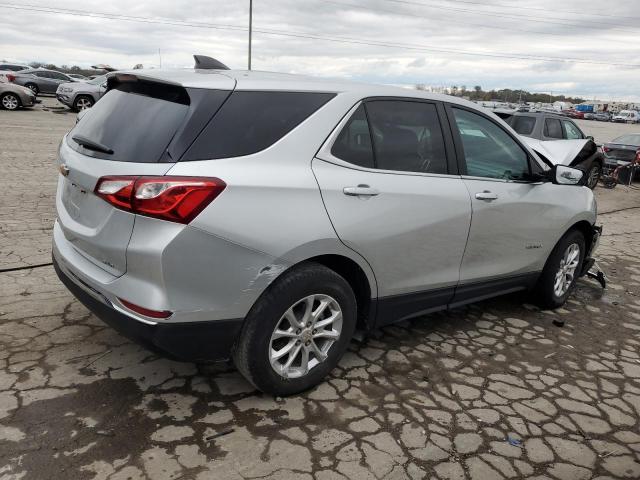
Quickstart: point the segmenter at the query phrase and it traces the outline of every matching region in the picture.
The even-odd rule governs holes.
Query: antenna
[[[193,55],[195,62],[194,69],[206,69],[225,70],[229,70],[229,67],[228,67],[219,61],[211,57],[202,55]]]

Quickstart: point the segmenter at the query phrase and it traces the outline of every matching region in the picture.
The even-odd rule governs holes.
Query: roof
[[[135,70],[120,71],[108,74],[111,76],[124,73],[153,80],[180,85],[189,88],[233,89],[235,85],[235,90],[259,90],[310,91],[340,93],[350,92],[359,93],[363,96],[392,96],[421,98],[445,101],[479,107],[477,105],[457,97],[392,86],[375,85],[346,80],[317,77],[302,75],[261,71],[233,70],[170,69],[139,69]]]

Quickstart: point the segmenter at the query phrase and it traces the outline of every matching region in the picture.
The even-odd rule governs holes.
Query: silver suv
[[[62,140],[59,153],[59,175],[53,257],[58,275],[75,296],[102,319],[131,338],[175,358],[198,362],[233,358],[237,367],[258,389],[281,396],[302,391],[320,382],[337,363],[357,328],[365,331],[409,318],[514,291],[531,289],[544,308],[563,305],[577,280],[593,263],[592,255],[599,233],[593,192],[581,185],[582,172],[565,166],[547,167],[502,120],[469,102],[457,98],[397,88],[329,81],[290,75],[227,70],[135,71],[109,75],[107,93]]]

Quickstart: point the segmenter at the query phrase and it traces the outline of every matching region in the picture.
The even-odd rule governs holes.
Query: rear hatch
[[[109,78],[108,91],[102,99],[84,115],[72,131],[68,133],[61,145],[59,159],[61,174],[59,180],[56,203],[59,223],[66,238],[74,247],[76,251],[112,275],[119,276],[126,272],[126,249],[134,227],[135,215],[116,208],[93,193],[99,179],[106,176],[163,176],[188,147],[234,88],[235,81],[223,75],[212,75],[212,84],[220,88],[215,90],[189,89],[157,79],[128,74],[117,74]]]
[[[634,160],[636,156],[636,152],[638,151],[638,147],[629,145],[621,145],[609,144],[604,147],[604,151],[608,159],[629,162]]]

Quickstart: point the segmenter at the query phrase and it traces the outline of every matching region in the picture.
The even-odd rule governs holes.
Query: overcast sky
[[[480,85],[485,89],[507,88],[578,95],[591,98],[640,101],[640,13],[637,0],[488,0],[263,0],[254,0],[253,69],[349,78],[379,83],[473,86]],[[24,3],[0,1],[0,59],[24,62],[37,61],[84,66],[104,62],[119,68],[130,68],[137,63],[158,67],[160,48],[163,67],[192,66],[192,53],[212,55],[233,68],[247,68],[248,0],[109,0],[59,0],[52,2],[34,0]],[[101,18],[102,14],[131,16],[166,23],[149,23]],[[66,13],[18,10],[10,7],[67,9]],[[580,59],[591,63],[558,62],[553,59]],[[97,18],[70,14],[92,12]]]

